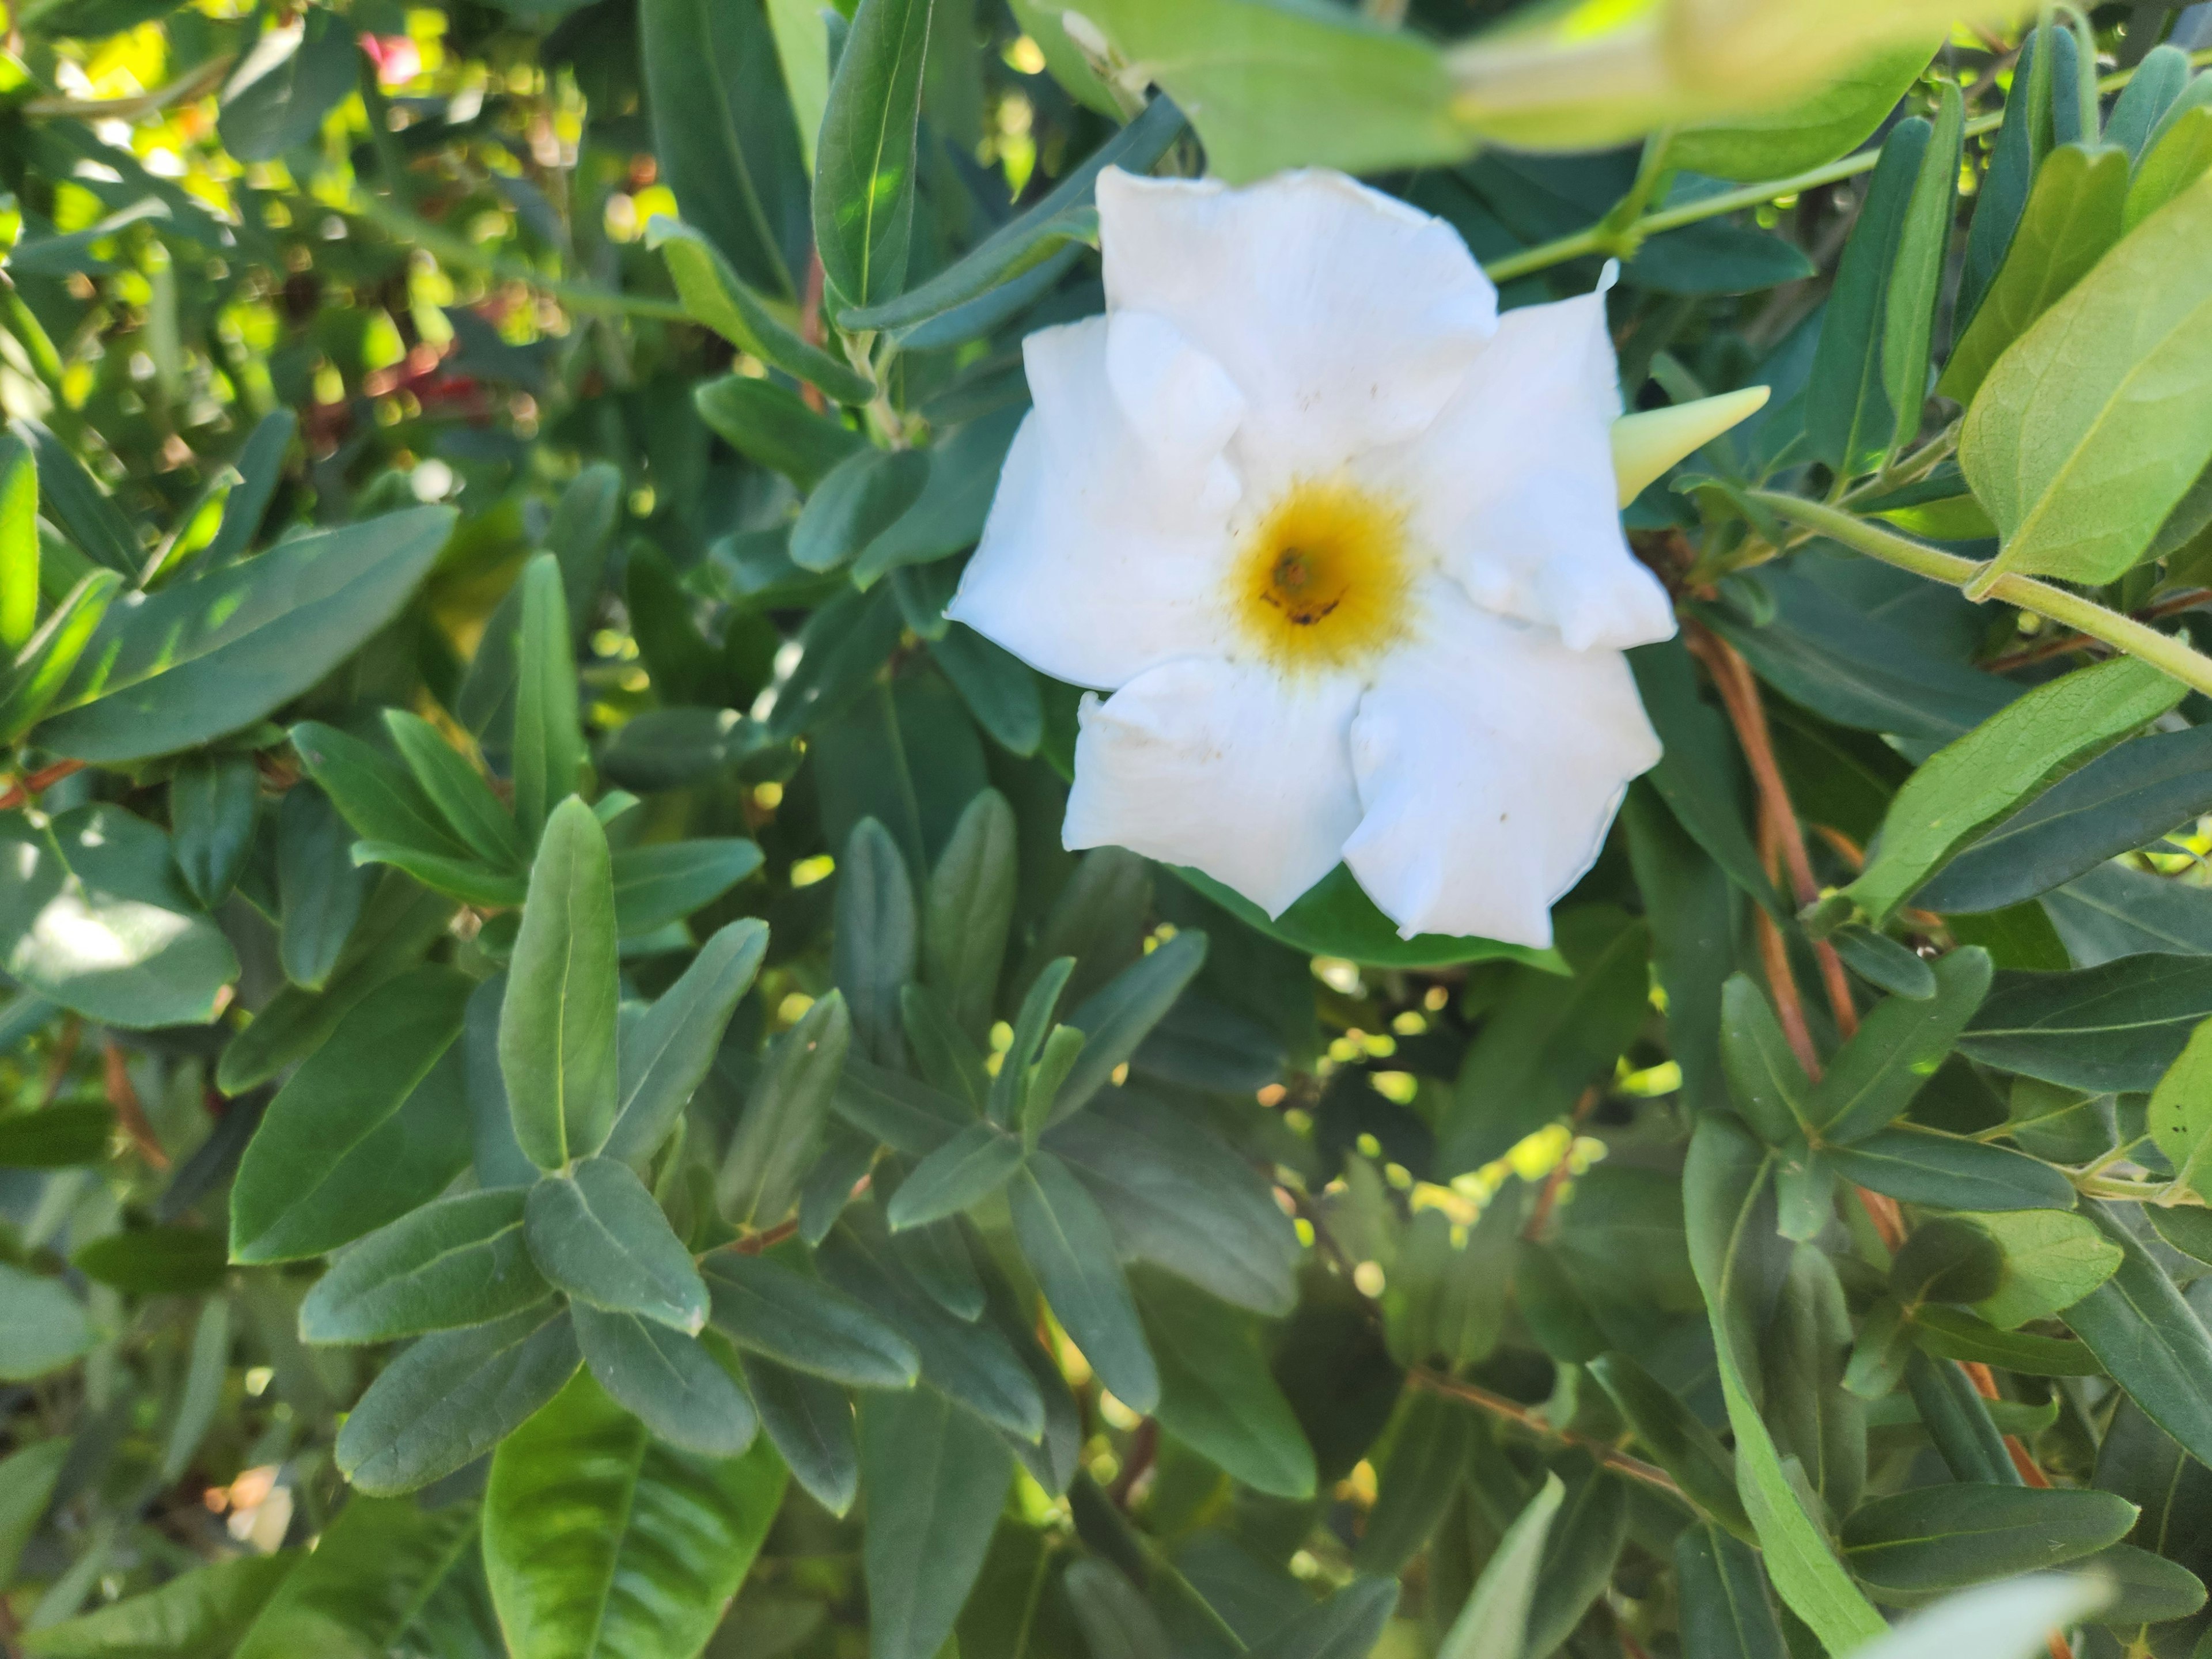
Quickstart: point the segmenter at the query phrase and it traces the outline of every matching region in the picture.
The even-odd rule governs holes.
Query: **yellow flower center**
[[[1403,637],[1407,629],[1412,570],[1403,507],[1342,478],[1297,482],[1259,521],[1237,556],[1232,580],[1233,608],[1249,646],[1283,670],[1342,668],[1369,661]]]

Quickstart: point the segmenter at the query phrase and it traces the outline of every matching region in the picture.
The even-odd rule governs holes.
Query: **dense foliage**
[[[13,192],[0,299],[0,1647],[46,1659],[358,1656],[1265,1659],[1773,1659],[1861,1651],[1903,1610],[2043,1568],[2084,1568],[2087,1587],[2005,1585],[1896,1655],[2212,1654],[2212,129],[2211,21],[2152,0],[2020,23],[1905,0],[1506,7],[1481,1],[1096,0],[1079,15],[1034,0],[28,0],[0,52],[0,184]],[[1455,228],[1516,308],[1598,286],[1647,453],[1624,521],[1676,604],[1680,635],[1630,655],[1663,750],[1538,948],[1395,931],[1341,866],[1276,920],[1217,882],[1117,849],[1062,850],[1079,696],[945,614],[1028,404],[1021,337],[1101,309],[1094,181],[1106,167],[1250,181],[1297,165],[1346,167]],[[1771,399],[1723,436],[1692,405],[1758,385]]]

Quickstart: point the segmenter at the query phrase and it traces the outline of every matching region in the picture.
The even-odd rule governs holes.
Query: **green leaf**
[[[802,491],[811,489],[841,459],[866,444],[863,436],[808,408],[797,393],[774,382],[733,374],[695,386],[692,398],[701,420],[742,455],[790,478]]]
[[[173,856],[189,889],[204,908],[219,905],[234,886],[250,854],[258,805],[259,778],[251,754],[233,751],[196,755],[181,765],[170,781],[169,800]]]
[[[425,966],[393,979],[368,995],[276,1093],[241,1161],[230,1197],[232,1259],[243,1262],[284,1261],[320,1255],[388,1223],[436,1195],[468,1160],[468,1138],[458,1037],[472,982],[451,969]]]
[[[964,1322],[939,1304],[897,1259],[890,1237],[871,1205],[850,1206],[817,1254],[825,1279],[859,1301],[906,1340],[918,1354],[922,1380],[994,1426],[1033,1443],[1043,1433],[1046,1415],[1038,1385],[1009,1341],[989,1323]]]
[[[714,1325],[744,1351],[767,1354],[779,1364],[827,1380],[864,1388],[896,1389],[914,1386],[920,1364],[911,1344],[860,1303],[813,1278],[773,1261],[733,1250],[721,1250],[707,1256],[701,1266],[712,1296]]]
[[[52,432],[34,420],[20,417],[9,422],[9,432],[29,447],[34,455],[40,512],[65,535],[70,544],[98,564],[126,577],[136,577],[143,561],[143,550],[136,527],[69,447]]]
[[[498,1051],[519,1142],[540,1169],[554,1169],[599,1151],[611,1130],[618,1103],[617,1038],[619,991],[611,864],[604,832],[591,809],[573,797],[555,809],[538,851],[512,959],[499,1031]]]
[[[1904,1376],[1922,1428],[1954,1480],[1988,1486],[2018,1487],[2023,1485],[1988,1410],[1960,1366],[1919,1352],[1909,1356]],[[1877,1595],[1883,1591],[1885,1580],[1864,1574]]]
[[[849,577],[855,586],[866,590],[887,574],[946,557],[972,546],[981,535],[1006,457],[1025,410],[999,407],[963,423],[930,452],[929,477],[920,496],[904,515],[873,539],[852,568]]]
[[[384,1495],[407,1492],[463,1467],[492,1449],[561,1390],[581,1362],[567,1309],[549,1304],[534,1306],[487,1323],[423,1337],[390,1362],[346,1417],[334,1453],[339,1471],[363,1492]]]
[[[725,1218],[741,1225],[765,1230],[783,1219],[796,1202],[805,1175],[813,1163],[851,1037],[852,1022],[841,994],[833,991],[811,1006],[796,1024],[774,1042],[758,1073],[716,1178],[716,1203]]]
[[[265,1556],[243,1556],[192,1569],[154,1589],[23,1635],[23,1650],[37,1659],[232,1659],[240,1639],[301,1559],[291,1552]],[[68,1442],[57,1440],[39,1446],[66,1447]]]
[[[1759,860],[1743,813],[1741,767],[1724,720],[1700,697],[1691,657],[1677,641],[1638,647],[1627,654],[1643,702],[1664,746],[1662,757],[1646,778],[1680,825],[1738,887],[1781,921],[1788,912]]]
[[[1714,1659],[1788,1659],[1790,1651],[1768,1594],[1757,1555],[1747,1546],[1708,1522],[1683,1529],[1674,1548],[1682,1639],[1686,1650]]]
[[[960,623],[953,623],[930,647],[932,655],[958,690],[984,730],[1009,753],[1027,757],[1036,752],[1043,737],[1043,709],[1036,675],[1028,665],[994,642]]]
[[[1393,1577],[1363,1576],[1354,1577],[1319,1605],[1297,1613],[1248,1650],[1254,1659],[1363,1659],[1376,1650],[1399,1597],[1399,1585]]]
[[[1540,1490],[1510,1524],[1438,1648],[1438,1659],[1488,1659],[1489,1656],[1519,1655],[1525,1650],[1539,1568],[1547,1534],[1565,1497],[1565,1486],[1557,1474],[1547,1473]]]
[[[722,927],[709,939],[673,985],[619,1033],[617,1116],[603,1155],[636,1165],[657,1150],[711,1068],[730,1019],[759,970],[769,939],[767,925],[748,917]]]
[[[1063,956],[1048,962],[1025,994],[1013,1024],[1011,1043],[1001,1057],[1001,1064],[988,1091],[987,1108],[991,1121],[1004,1127],[1018,1125],[1025,1078],[1054,1023],[1052,1017],[1075,965],[1075,958]]]
[[[0,1261],[0,1381],[24,1382],[69,1366],[92,1349],[95,1335],[81,1304],[58,1279],[37,1275]]]
[[[756,1353],[744,1362],[745,1376],[765,1434],[801,1486],[832,1515],[847,1515],[858,1492],[860,1474],[858,1446],[852,1404],[842,1388],[777,1364]]]
[[[2100,1577],[2112,1587],[2112,1601],[2099,1608],[2094,1623],[2125,1628],[2185,1619],[2203,1609],[2208,1596],[2203,1579],[2187,1568],[2136,1546],[2120,1542],[2081,1559],[2079,1571]]]
[[[307,720],[293,727],[289,736],[305,768],[354,831],[363,839],[413,848],[447,857],[461,858],[469,852],[412,774],[368,743],[319,722]]]
[[[1012,1474],[1013,1459],[1001,1437],[931,1388],[867,1395],[860,1409],[860,1461],[869,1500],[869,1521],[862,1541],[864,1576],[868,1595],[870,1659],[930,1659],[943,1646],[979,1572]]]
[[[744,280],[779,296],[798,297],[791,260],[802,256],[806,228],[805,179],[799,163],[798,135],[766,18],[758,5],[726,6],[703,0],[651,0],[639,10],[637,40],[652,120],[653,147],[664,180],[676,194],[686,221],[704,234]]]
[[[2124,226],[2130,230],[2196,182],[2212,164],[2212,88],[2200,77],[2151,135],[2127,190],[2124,212]]]
[[[1286,167],[1310,164],[1357,173],[1463,160],[1473,137],[1455,119],[1452,83],[1437,47],[1411,33],[1391,30],[1340,11],[1250,0],[1092,0],[1082,11],[1130,65],[1140,65],[1188,113],[1205,145],[1209,171],[1232,184],[1248,184]]]
[[[213,568],[226,565],[245,553],[257,534],[283,477],[285,458],[298,429],[299,417],[290,409],[280,408],[264,415],[255,424],[231,462],[240,478],[225,500],[216,534],[196,556],[200,568]]]
[[[349,859],[348,829],[328,800],[312,789],[294,788],[280,802],[276,817],[276,883],[280,925],[278,957],[285,975],[295,986],[311,990],[324,988],[358,922],[371,877]]]
[[[484,1499],[484,1567],[502,1630],[514,1650],[539,1659],[589,1659],[589,1656],[622,1654],[628,1659],[688,1659],[700,1651],[745,1576],[781,1505],[786,1475],[771,1449],[761,1445],[742,1458],[705,1458],[660,1443],[586,1376],[579,1375],[495,1454]]]
[[[865,1060],[849,1056],[836,1086],[833,1104],[839,1115],[848,1123],[905,1155],[920,1158],[935,1151],[969,1121],[976,1108],[930,1085],[874,1066]]]
[[[2003,263],[1951,356],[1936,388],[1942,396],[1968,404],[2004,351],[2090,270],[2122,234],[2122,210],[2129,191],[2130,166],[2126,151],[2108,145],[2093,149],[2071,143],[2055,149],[2038,170],[2027,206]]]
[[[1723,987],[1720,1029],[1722,1060],[1735,1110],[1769,1146],[1784,1146],[1801,1137],[1813,1122],[1812,1083],[1796,1058],[1765,995],[1745,974],[1732,975]]]
[[[706,235],[684,222],[660,215],[649,222],[645,231],[646,246],[661,252],[686,311],[735,346],[845,404],[866,404],[876,393],[872,380],[808,343],[783,324],[760,294],[740,277]]]
[[[1788,177],[1818,167],[1855,149],[1874,133],[1917,82],[1936,50],[1936,43],[1924,36],[1885,47],[1815,88],[1802,90],[1773,111],[1712,125],[1689,127],[1673,134],[1665,149],[1668,165],[1717,178],[1747,182]]]
[[[1569,1638],[1609,1585],[1627,1535],[1630,1497],[1623,1482],[1586,1454],[1571,1454],[1564,1461],[1568,1470],[1566,1495],[1549,1531],[1537,1572],[1536,1591],[1528,1617],[1526,1652],[1553,1652]]]
[[[627,1165],[609,1158],[587,1158],[564,1174],[548,1175],[528,1190],[524,1234],[532,1260],[549,1281],[574,1298],[608,1311],[635,1313],[695,1335],[706,1322],[708,1295],[690,1256],[643,1183]]]
[[[922,898],[921,966],[922,982],[939,995],[954,1024],[979,1044],[988,1033],[1015,902],[1018,823],[1006,798],[995,790],[985,790],[969,803],[929,878]]]
[[[281,1659],[304,1653],[331,1656],[331,1659],[380,1659],[392,1651],[437,1583],[476,1537],[477,1505],[464,1501],[430,1510],[410,1501],[356,1494],[324,1531],[316,1549],[302,1556],[271,1595],[235,1650],[236,1659]]]
[[[2003,972],[1960,1043],[1962,1053],[1997,1068],[2093,1093],[2150,1091],[2182,1052],[2196,1027],[2212,1013],[2212,958],[2147,952],[2124,956],[2095,967],[2065,972]]]
[[[611,873],[617,931],[623,939],[637,938],[684,918],[717,899],[761,867],[763,854],[756,842],[738,836],[694,839],[624,848],[612,855]]]
[[[853,828],[838,864],[831,975],[848,1001],[856,1034],[867,1057],[888,1067],[902,1067],[906,1059],[899,992],[914,977],[918,951],[918,920],[911,878],[897,844],[880,822],[866,817]]]
[[[1197,871],[1173,865],[1161,867],[1267,937],[1281,941],[1308,954],[1334,956],[1377,967],[1425,969],[1499,959],[1528,963],[1559,973],[1565,969],[1557,952],[1471,937],[1420,934],[1406,940],[1361,890],[1347,868],[1340,864],[1279,917],[1271,918],[1255,904]]]
[[[1917,115],[1899,122],[1887,136],[1863,206],[1843,253],[1826,310],[1807,396],[1807,428],[1813,454],[1838,477],[1854,477],[1875,469],[1891,451],[1900,421],[1885,374],[1891,289],[1929,153],[1932,128]]]
[[[1874,1592],[1892,1605],[1911,1605],[1965,1585],[2053,1567],[2087,1555],[2121,1539],[2135,1522],[2136,1506],[2109,1492],[1957,1483],[1927,1487],[1870,1500],[1844,1522],[1840,1537],[1852,1569]]]
[[[1060,1122],[1083,1109],[1110,1079],[1115,1070],[1132,1058],[1145,1038],[1166,1014],[1203,964],[1208,945],[1205,933],[1187,929],[1127,967],[1073,1010],[1066,1023],[1085,1035],[1087,1043],[1060,1090],[1048,1121]]]
[[[294,24],[281,24],[260,34],[246,58],[225,87],[217,131],[226,150],[243,161],[267,162],[313,142],[327,114],[356,88],[356,54],[350,32],[334,14],[312,10]]]
[[[550,1289],[531,1261],[523,1240],[524,1189],[505,1188],[456,1195],[421,1206],[340,1251],[300,1306],[301,1340],[310,1344],[370,1343],[495,1320],[532,1306],[550,1295]]]
[[[1125,1093],[1100,1103],[1048,1131],[1041,1143],[1082,1180],[1103,1212],[1121,1259],[1148,1262],[1178,1274],[1226,1301],[1272,1317],[1289,1313],[1297,1301],[1295,1277],[1302,1253],[1295,1227],[1275,1204],[1270,1187],[1243,1159],[1187,1114]]]
[[[521,607],[513,754],[514,814],[525,840],[535,845],[559,803],[579,787],[586,754],[577,710],[576,676],[562,574],[558,560],[551,554],[539,554],[526,566],[520,583]]]
[[[815,238],[836,314],[889,298],[904,286],[914,213],[916,130],[921,108],[923,66],[932,21],[933,0],[863,0],[833,73],[817,149],[813,216]]]
[[[113,599],[122,588],[122,579],[112,572],[94,570],[82,576],[24,645],[0,681],[0,742],[14,744],[40,721],[68,681],[99,629]]]
[[[1707,1304],[1723,1395],[1735,1435],[1741,1496],[1765,1556],[1768,1572],[1785,1601],[1832,1651],[1844,1651],[1883,1634],[1887,1626],[1853,1583],[1788,1477],[1752,1392],[1749,1357],[1736,1351],[1737,1310],[1748,1294],[1742,1252],[1759,1210],[1773,1157],[1723,1118],[1708,1115],[1696,1125],[1683,1177],[1683,1204],[1696,1278]]]
[[[2212,460],[2212,340],[2203,323],[2212,305],[2212,274],[2196,256],[2212,231],[2212,187],[2200,180],[2132,230],[2016,342],[1986,378],[1963,421],[1960,455],[1967,479],[2003,535],[2002,550],[1986,572],[2047,575],[2093,585],[2116,580],[2142,557],[2172,508]]]
[[[2007,705],[1923,764],[1899,790],[1885,817],[1878,852],[1844,892],[1876,927],[1884,925],[1912,893],[1978,832],[2118,738],[2173,707],[2185,688],[2136,658],[2121,657],[2060,677]]]
[[[514,818],[472,764],[450,745],[430,722],[402,710],[386,710],[385,726],[425,797],[434,805],[447,833],[495,870],[520,872],[527,868],[530,852]]]
[[[45,1517],[72,1443],[67,1438],[58,1437],[30,1443],[0,1460],[0,1582],[14,1583],[21,1552]]]
[[[580,1346],[592,1374],[609,1395],[667,1444],[707,1457],[732,1457],[745,1451],[757,1431],[757,1417],[749,1398],[703,1343],[695,1337],[632,1313],[603,1311],[580,1303],[571,1303],[570,1312]]]
[[[1963,100],[1954,82],[1940,84],[1938,112],[1901,223],[1883,312],[1881,368],[1885,394],[1895,414],[1895,428],[1887,449],[1893,454],[1917,436],[1928,392],[1929,354],[1955,211],[1965,115]]]
[[[2102,1367],[2082,1343],[2000,1329],[1958,1308],[1923,1305],[1912,1314],[1911,1335],[1923,1352],[1942,1358],[1985,1364],[2033,1376],[2101,1376]]]
[[[228,1254],[224,1235],[209,1229],[176,1226],[159,1226],[108,1234],[82,1247],[70,1258],[72,1266],[90,1279],[131,1295],[194,1294],[218,1289],[224,1280]]]
[[[0,1114],[0,1168],[31,1169],[59,1168],[98,1162],[106,1155],[116,1119],[112,1109],[103,1103],[79,1102]]]
[[[1169,98],[1155,98],[1132,120],[1060,179],[1050,191],[951,264],[898,297],[845,312],[839,319],[847,328],[885,331],[904,330],[978,298],[1036,266],[1057,249],[1085,238],[1085,211],[1091,204],[1097,175],[1110,166],[1142,176],[1162,156],[1183,130],[1183,116]]]
[[[40,547],[38,527],[38,482],[35,459],[21,436],[11,433],[0,441],[0,650],[10,654],[21,650],[36,630],[40,594]]]
[[[2096,1357],[2106,1372],[2142,1412],[2199,1462],[2212,1461],[2212,1397],[2207,1396],[2203,1380],[2212,1374],[2212,1337],[2197,1315],[2144,1246],[2105,1206],[2090,1205],[2087,1212],[2109,1239],[2121,1247],[2124,1257],[2115,1272],[2094,1290],[2062,1311],[2060,1316]]]
[[[924,1225],[963,1212],[1000,1190],[1024,1167],[1024,1150],[1022,1139],[994,1123],[980,1121],[968,1126],[926,1157],[901,1184],[886,1209],[886,1219],[894,1232]]]
[[[110,607],[88,648],[37,734],[41,745],[87,762],[113,763],[173,752],[248,726],[312,687],[398,616],[447,543],[456,515],[447,507],[420,507],[293,538],[252,560],[119,600]]]
[[[1158,1616],[1139,1590],[1122,1572],[1103,1559],[1087,1559],[1071,1563],[1060,1581],[1092,1659],[1172,1659],[1173,1649]]]
[[[1458,1495],[1480,1431],[1474,1412],[1439,1394],[1408,1389],[1400,1406],[1378,1472],[1376,1496],[1354,1553],[1354,1564],[1365,1573],[1395,1574],[1426,1546]],[[1168,1360],[1164,1392],[1173,1395],[1174,1350],[1156,1328],[1152,1333],[1155,1352]],[[1140,1285],[1140,1308],[1150,1305],[1149,1286]]]
[[[2183,1051],[2162,1077],[2149,1097],[2146,1125],[2154,1145],[2172,1167],[2176,1186],[2197,1191],[2201,1198],[2212,1184],[2212,1173],[2203,1166],[2212,1155],[2212,1019],[2197,1026]]]
[[[2004,1148],[1907,1123],[1877,1131],[1850,1146],[1832,1148],[1826,1155],[1841,1178],[1905,1201],[1946,1208],[1990,1211],[2072,1208],[2074,1189],[2064,1176],[2041,1161]]]
[[[392,843],[364,841],[353,843],[349,859],[356,866],[387,866],[402,871],[426,886],[467,903],[493,910],[517,908],[527,895],[525,877],[489,870],[472,858],[453,859]]]
[[[1591,1360],[1589,1369],[1648,1455],[1672,1476],[1691,1503],[1735,1536],[1751,1543],[1756,1539],[1739,1492],[1735,1459],[1674,1392],[1662,1385],[1630,1356],[1616,1351]]]
[[[1972,945],[1946,955],[1935,965],[1936,994],[1923,1002],[1893,996],[1870,1011],[1857,1033],[1836,1054],[1821,1081],[1813,1087],[1809,1103],[1812,1125],[1825,1139],[1848,1145],[1879,1130],[1903,1114],[1923,1085],[1945,1059],[1987,994],[1992,970],[1987,952]]]
[[[1073,1173],[1052,1153],[1041,1151],[1016,1174],[1008,1187],[1015,1236],[1056,1318],[1083,1352],[1100,1380],[1133,1412],[1150,1414],[1160,1401],[1160,1379],[1127,1283],[1115,1258],[1112,1235],[1103,1212]]]
[[[813,489],[792,529],[789,548],[790,559],[801,568],[823,574],[854,562],[915,502],[927,481],[931,465],[926,453],[913,450],[889,451],[864,447],[854,450],[830,469]]]
[[[1159,1392],[1155,1413],[1164,1429],[1255,1492],[1303,1502],[1316,1491],[1316,1474],[1313,1452],[1296,1415],[1271,1373],[1252,1320],[1226,1312],[1215,1302],[1177,1279],[1153,1272],[1136,1281],[1136,1305],[1158,1368]],[[1408,1555],[1422,1541],[1415,1537],[1406,1547]]]
[[[2111,1277],[2122,1261],[2121,1250],[2086,1216],[2054,1211],[2033,1210],[1966,1216],[1999,1243],[2004,1259],[1996,1291],[1975,1304],[1981,1316],[2000,1328],[2011,1329],[2068,1308]]]
[[[2154,1206],[2147,1207],[2144,1212],[2154,1233],[2165,1243],[2192,1260],[2212,1265],[2212,1212],[2192,1206],[2167,1209]]]
[[[0,817],[0,853],[9,878],[0,885],[0,968],[27,991],[103,1024],[130,1029],[207,1024],[217,1012],[224,988],[240,974],[238,961],[222,932],[199,912],[173,866],[167,836],[114,805],[88,805],[61,813],[38,827],[20,812]]]

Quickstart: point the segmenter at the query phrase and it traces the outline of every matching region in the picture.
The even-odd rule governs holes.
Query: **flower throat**
[[[1298,482],[1267,511],[1241,548],[1234,565],[1232,606],[1248,644],[1279,670],[1338,669],[1358,665],[1386,650],[1407,632],[1410,575],[1401,507],[1343,479]]]

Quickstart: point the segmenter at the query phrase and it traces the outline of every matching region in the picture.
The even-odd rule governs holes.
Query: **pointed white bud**
[[[1617,419],[1611,428],[1611,447],[1620,506],[1625,507],[1647,486],[1676,464],[1763,407],[1769,400],[1770,388],[1759,386],[1667,408],[1630,414]]]

